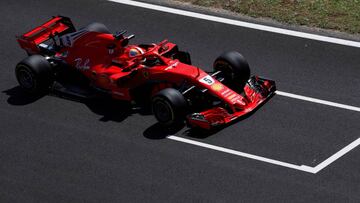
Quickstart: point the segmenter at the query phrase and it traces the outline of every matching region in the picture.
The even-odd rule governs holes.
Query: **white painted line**
[[[171,135],[166,138],[173,140],[206,148],[222,152],[239,156],[267,163],[297,170],[315,174],[322,170],[343,156],[347,153],[355,148],[360,145],[360,138],[354,141],[327,159],[316,166],[312,167],[304,165],[297,165],[276,160],[268,158],[250,154],[226,148],[205,143],[200,142],[189,139],[179,137]],[[280,91],[276,90],[276,94],[283,96],[315,103],[331,106],[344,109],[360,112],[360,108],[352,106],[328,101],[309,97],[294,94]]]
[[[316,166],[312,167],[304,165],[297,165],[276,160],[247,153],[242,152],[222,147],[201,142],[172,135],[171,135],[166,138],[176,141],[193,145],[226,153],[238,156],[255,160],[275,165],[293,169],[314,174],[315,174],[327,167],[334,162],[355,148],[360,145],[360,138],[359,138],[348,145],[327,159]]]
[[[107,0],[109,1],[127,5],[148,9],[169,13],[190,17],[211,21],[216,22],[238,26],[243,27],[264,31],[286,35],[303,38],[320,41],[343,45],[348,46],[360,48],[360,42],[325,36],[297,31],[263,25],[252,23],[220,17],[198,13],[184,10],[178,9],[146,3],[129,0]]]
[[[355,148],[360,145],[360,138],[358,138],[358,139],[354,141],[336,153],[324,161],[319,164],[315,167],[314,168],[314,172],[316,173],[320,171],[334,162],[338,159],[345,155],[347,153]]]
[[[277,89],[276,94],[279,95],[287,97],[301,100],[316,103],[331,106],[344,109],[360,112],[360,107],[358,107],[342,104],[328,101],[314,98],[300,95],[290,93],[279,91]]]
[[[311,173],[315,173],[315,171],[313,167],[311,167],[303,165],[297,165],[284,162],[259,156],[246,153],[226,148],[213,145],[196,141],[176,136],[171,135],[167,137],[167,138],[172,140],[189,144],[218,151],[243,157],[259,161],[264,162],[271,164],[289,168],[306,172]]]

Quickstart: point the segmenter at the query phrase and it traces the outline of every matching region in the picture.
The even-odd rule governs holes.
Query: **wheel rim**
[[[169,104],[165,101],[159,99],[155,101],[154,104],[153,108],[155,116],[161,123],[165,123],[171,121],[173,118],[173,113],[171,108]]]
[[[19,82],[21,86],[27,89],[29,89],[33,88],[34,84],[34,79],[30,71],[29,71],[25,69],[20,69],[17,74]]]
[[[234,75],[231,65],[224,61],[220,61],[215,65],[217,66],[217,70],[219,70],[223,72],[226,78],[227,77],[229,79],[234,79]]]

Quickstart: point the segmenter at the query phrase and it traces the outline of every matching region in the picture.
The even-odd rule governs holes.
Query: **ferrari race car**
[[[77,31],[69,18],[61,16],[55,16],[47,22],[16,38],[19,44],[29,56],[17,64],[15,71],[17,79],[21,87],[31,94],[43,94],[52,91],[57,91],[78,96],[92,98],[93,95],[106,95],[118,100],[127,101],[134,105],[142,103],[148,104],[159,123],[168,126],[186,122],[189,127],[198,127],[204,129],[211,129],[228,123],[251,112],[273,95],[276,89],[274,81],[256,76],[250,77],[250,71],[248,63],[242,55],[234,51],[224,53],[215,60],[212,72],[207,72],[197,67],[192,65],[189,53],[179,50],[177,45],[166,40],[159,43],[135,45],[128,43],[135,35],[125,36],[126,31],[121,31],[114,34],[110,33],[105,25],[98,23],[93,23]]]

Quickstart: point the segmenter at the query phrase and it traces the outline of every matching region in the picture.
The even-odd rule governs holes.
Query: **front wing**
[[[241,117],[248,115],[255,110],[275,94],[276,86],[274,81],[256,76],[252,76],[247,82],[244,88],[242,95],[245,99],[247,101],[245,106],[243,108],[233,112],[230,110],[220,106],[214,107],[199,113],[194,113],[187,116],[187,124],[191,127],[199,127],[205,129],[212,129],[212,128],[230,123]]]

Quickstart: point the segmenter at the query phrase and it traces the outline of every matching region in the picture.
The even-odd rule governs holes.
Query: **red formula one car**
[[[236,52],[227,52],[218,57],[214,63],[214,72],[207,72],[191,64],[190,56],[187,52],[179,51],[178,46],[166,40],[156,44],[147,44],[133,45],[128,42],[135,35],[125,36],[125,30],[112,35],[103,24],[93,23],[84,28],[76,30],[68,17],[57,16],[40,26],[18,37],[17,41],[29,56],[16,65],[16,75],[19,85],[29,92],[37,94],[52,91],[57,91],[85,97],[89,97],[95,93],[99,95],[109,95],[114,99],[128,101],[134,104],[145,103],[151,105],[152,111],[159,123],[167,126],[186,121],[188,126],[209,129],[229,123],[234,120],[251,112],[275,93],[276,88],[274,81],[254,76],[250,77],[250,70],[248,64],[242,55]]]

